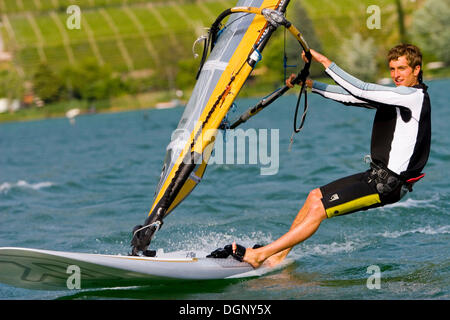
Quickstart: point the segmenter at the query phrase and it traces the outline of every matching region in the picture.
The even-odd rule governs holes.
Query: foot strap
[[[232,249],[232,256],[237,260],[241,262],[242,262],[245,255],[246,249],[246,248],[238,244],[234,243],[231,245]]]
[[[217,258],[224,259],[229,257],[230,255],[237,260],[241,262],[242,262],[245,255],[246,249],[244,246],[234,243],[232,244],[227,245],[223,248],[219,248],[210,253],[206,258]],[[252,249],[256,249],[261,247],[263,246],[259,244],[255,244]]]

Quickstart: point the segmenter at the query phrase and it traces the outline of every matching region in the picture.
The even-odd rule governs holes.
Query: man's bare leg
[[[322,198],[322,193],[321,195],[320,189],[316,189],[310,192],[304,204],[297,215],[292,224],[289,230],[293,230],[296,227],[303,222],[312,203],[316,200],[317,197]],[[275,265],[281,262],[288,254],[291,251],[292,247],[284,250],[280,252],[273,255],[267,259],[268,265]]]
[[[256,249],[247,248],[245,253],[244,260],[252,265],[252,266],[257,267],[263,263],[267,258],[267,263],[272,266],[281,262],[295,245],[305,240],[315,233],[321,223],[327,216],[321,200],[322,196],[320,189],[314,189],[308,196],[307,200],[295,219],[289,231],[277,240],[266,246]]]

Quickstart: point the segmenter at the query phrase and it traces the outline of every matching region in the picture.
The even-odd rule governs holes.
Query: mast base
[[[138,225],[133,228],[133,237],[131,243],[132,249],[131,256],[144,256],[153,257],[157,254],[155,250],[147,250],[154,235],[160,228],[163,222],[158,220],[154,222],[143,226],[142,225]]]

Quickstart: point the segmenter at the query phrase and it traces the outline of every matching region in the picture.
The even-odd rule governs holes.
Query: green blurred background
[[[193,42],[207,32],[207,28],[223,10],[236,4],[237,0],[78,0],[0,0],[0,99],[10,101],[8,110],[0,110],[0,121],[11,121],[63,116],[67,110],[78,108],[83,112],[101,112],[153,107],[162,102],[181,104],[187,100],[195,82],[195,76],[200,59],[193,59]],[[410,42],[418,45],[423,49],[425,80],[450,75],[450,0],[342,0],[336,1],[314,0],[291,0],[286,16],[301,30],[311,47],[324,53],[348,71],[363,80],[385,83],[389,75],[385,58],[388,49],[401,42]],[[282,84],[286,74],[297,72],[301,67],[299,45],[281,29],[276,32],[263,53],[263,58],[239,96],[263,96]],[[77,5],[80,10],[80,29],[70,29],[67,24],[74,21],[74,12],[66,13],[70,5]],[[312,78],[324,78],[323,70],[317,66],[312,67]],[[290,67],[284,69],[284,54]],[[195,52],[201,53],[200,45]]]

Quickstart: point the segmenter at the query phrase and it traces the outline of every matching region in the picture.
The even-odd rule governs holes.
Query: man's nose
[[[397,69],[394,69],[392,72],[394,78],[398,77],[399,75],[399,73]]]

